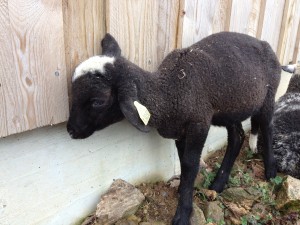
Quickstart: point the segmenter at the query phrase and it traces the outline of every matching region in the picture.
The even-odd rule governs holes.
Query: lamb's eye
[[[99,108],[104,106],[105,102],[104,100],[96,100],[92,102],[92,107],[95,108]]]

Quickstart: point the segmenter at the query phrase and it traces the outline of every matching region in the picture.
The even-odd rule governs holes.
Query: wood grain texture
[[[172,50],[176,48],[177,40],[178,19],[180,6],[180,0],[168,0],[164,1],[156,0],[142,0],[144,1],[134,0],[121,1],[115,0],[107,0],[106,10],[107,14],[106,18],[107,26],[107,31],[115,37],[119,43],[122,50],[122,54],[128,59],[145,69],[151,71],[155,70],[164,57]]]
[[[296,44],[297,33],[300,20],[300,0],[286,0],[284,8],[283,19],[281,25],[281,30],[277,52],[279,59],[282,64],[295,63],[293,60],[294,49]]]
[[[105,23],[105,0],[63,0],[64,24],[64,36],[66,52],[67,78],[68,76],[69,91],[70,89],[71,79],[73,72],[75,68],[79,63],[92,56],[99,54],[101,49],[100,42],[106,32]]]
[[[9,37],[10,43],[6,40],[5,47],[6,51],[5,55],[6,59],[1,58],[1,63],[6,64],[5,60],[9,61],[7,66],[3,70],[5,81],[4,93],[6,102],[5,106],[6,116],[6,130],[0,130],[0,136],[11,134],[51,124],[54,124],[65,121],[68,115],[67,92],[65,69],[65,57],[63,35],[62,5],[60,0],[50,0],[46,1],[32,0],[23,1],[21,0],[8,0],[6,11],[9,18],[4,19],[6,22],[1,27],[3,35]],[[3,17],[1,17],[1,25],[2,21]]]
[[[7,121],[13,121],[13,115],[12,111],[15,109],[15,105],[11,106],[11,104],[17,104],[18,99],[16,94],[15,89],[11,90],[10,86],[12,86],[14,82],[12,78],[16,77],[16,73],[13,62],[13,56],[11,50],[11,45],[10,38],[11,40],[10,24],[8,12],[8,4],[7,0],[5,0],[0,2],[0,44],[1,48],[0,55],[0,122],[0,136],[5,136],[9,133],[16,132],[21,129],[17,126],[11,126],[13,125]]]
[[[298,63],[296,64],[300,65],[300,23],[298,24],[298,28],[297,35],[295,45],[293,56],[293,62]]]
[[[185,1],[185,7],[184,9],[185,13],[183,23],[182,46],[186,47],[198,41],[211,34],[226,30],[230,27],[228,22],[230,18],[232,0],[198,0],[196,1]]]
[[[263,40],[267,41],[272,47],[275,52],[277,51],[278,45],[280,32],[283,15],[285,0],[263,0],[266,1],[264,16],[264,20],[263,21],[261,34],[260,38]]]
[[[232,0],[232,6],[230,24],[230,31],[238,32],[247,34],[256,37],[258,29],[259,17],[260,13],[261,1],[263,0],[245,0],[241,2],[240,0]]]

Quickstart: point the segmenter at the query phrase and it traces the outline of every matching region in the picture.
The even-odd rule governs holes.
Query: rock
[[[138,225],[167,225],[165,223],[161,222],[143,222]]]
[[[138,225],[139,223],[135,221],[131,221],[126,219],[123,219],[115,223],[115,225]]]
[[[202,225],[206,224],[206,222],[204,214],[202,210],[195,204],[193,204],[193,210],[190,220],[191,225]]]
[[[218,194],[217,192],[213,190],[205,189],[201,188],[200,190],[199,188],[199,193],[200,193],[205,196],[206,199],[210,201],[213,201],[217,198]]]
[[[203,180],[204,182],[204,177],[202,173],[198,173],[195,179],[194,184],[194,188],[201,189],[202,188]]]
[[[170,186],[170,187],[174,188],[173,187],[177,188],[179,186],[180,182],[180,175],[174,175],[174,176],[170,178],[167,182]]]
[[[235,188],[229,188],[223,191],[224,192],[220,195],[226,200],[231,202],[242,203],[246,198],[246,200],[250,200],[252,201],[257,200],[261,197],[260,192],[251,187],[249,188],[233,187]]]
[[[143,194],[136,188],[132,185],[120,179],[115,180],[109,189],[108,192],[101,196],[101,199],[97,206],[96,214],[97,220],[100,224],[112,224],[121,219],[130,215],[134,214],[138,208],[145,198]]]
[[[93,214],[91,215],[89,215],[84,221],[81,225],[99,225],[101,224],[97,223],[96,219],[97,219],[95,215]]]
[[[300,212],[300,180],[292,177],[291,176],[287,176],[287,177],[283,183],[277,195],[276,202],[276,208],[282,211],[289,212]]]
[[[261,218],[265,217],[268,213],[268,212],[266,208],[267,206],[262,203],[258,203],[254,204],[251,210],[251,214],[252,214]]]
[[[219,222],[224,221],[224,213],[220,205],[222,204],[218,201],[214,201],[212,202],[206,202],[206,204],[204,206],[204,213],[206,220],[211,219],[215,222]]]
[[[120,220],[119,221],[114,224],[116,225],[139,225],[139,222],[142,220],[134,215],[132,215],[128,217],[128,218]]]
[[[224,204],[227,208],[230,215],[229,218],[232,224],[241,224],[240,218],[241,220],[241,218],[249,213],[255,201],[259,199],[261,197],[261,193],[256,189],[252,187],[246,188],[236,187],[232,187],[234,188],[229,188],[223,191],[221,195]]]

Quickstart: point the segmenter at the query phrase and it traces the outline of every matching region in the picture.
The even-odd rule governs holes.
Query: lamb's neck
[[[127,60],[123,58],[121,58],[116,62],[117,76],[118,77],[117,82],[118,86],[130,85],[134,84],[139,91],[148,90],[147,92],[151,90],[148,89],[150,88],[154,85],[155,87],[155,81],[158,77],[157,72],[152,73],[145,70]]]

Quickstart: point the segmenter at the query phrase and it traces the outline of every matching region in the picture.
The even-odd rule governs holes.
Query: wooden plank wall
[[[268,41],[274,50],[276,51],[278,47],[279,42],[280,30],[282,21],[284,5],[285,1],[283,0],[263,0],[263,3],[265,3],[264,12],[262,17],[263,19],[260,32],[257,37],[263,40],[264,40]]]
[[[84,60],[94,55],[100,54],[100,41],[103,37],[106,32],[105,21],[105,0],[63,0],[64,20],[64,35],[66,54],[67,78],[68,76],[69,91],[71,84],[71,77],[74,71],[73,71],[76,66],[77,65]]]
[[[211,34],[216,33],[222,31],[229,31],[230,16],[231,10],[232,0],[203,0],[201,1],[185,1],[183,25],[182,42],[182,47],[186,47]]]
[[[284,9],[283,20],[281,26],[280,41],[279,39],[278,54],[279,60],[282,62],[292,62],[294,57],[294,48],[299,46],[295,46],[296,44],[297,33],[300,19],[300,0],[287,0],[285,3]]]
[[[107,31],[115,37],[119,43],[125,57],[147,70],[153,71],[167,54],[176,47],[177,43],[179,14],[180,6],[180,0],[167,0],[163,1],[159,0],[128,0],[124,1],[114,0],[107,0],[106,13],[107,11]]]
[[[0,73],[1,85],[0,98],[1,102],[0,117],[1,124],[0,137],[46,125],[58,123],[66,120],[68,115],[67,93],[66,88],[67,84],[66,80],[65,51],[64,46],[62,6],[60,1],[54,0],[41,1],[37,0],[5,0],[0,2],[0,41],[1,45],[0,62]]]
[[[235,31],[245,33],[269,42],[283,64],[300,60],[299,48],[300,36],[299,22],[300,18],[300,0],[197,0],[193,1],[183,0],[84,0],[49,0],[45,1],[33,0],[1,0],[0,5],[0,42],[1,46],[0,63],[0,137],[47,125],[66,121],[68,114],[68,94],[67,89],[71,84],[70,79],[76,65],[90,56],[100,53],[100,41],[106,32],[110,32],[119,42],[124,56],[144,68],[151,71],[155,70],[164,57],[175,48],[185,47],[213,33],[221,31]]]
[[[246,0],[242,1],[238,0],[203,0],[199,1],[185,1],[184,9],[185,13],[183,20],[182,46],[185,47],[213,33],[221,31],[233,31],[247,34],[269,42],[273,49],[277,54],[282,64],[287,64],[291,62],[295,63],[300,58],[299,53],[299,42],[300,36],[299,32],[300,8],[300,0]]]

